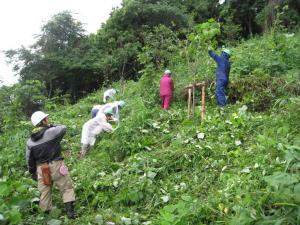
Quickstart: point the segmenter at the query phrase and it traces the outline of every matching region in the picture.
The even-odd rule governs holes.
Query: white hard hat
[[[171,71],[169,70],[165,70],[165,74],[171,74]]]
[[[31,117],[31,121],[34,126],[37,126],[41,121],[47,117],[48,117],[48,114],[43,113],[45,112],[39,111],[37,111],[33,113]]]

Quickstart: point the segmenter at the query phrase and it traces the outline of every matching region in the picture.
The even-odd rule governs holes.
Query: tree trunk
[[[251,17],[252,16],[248,15],[248,28],[251,39],[253,37],[252,24]]]
[[[269,0],[268,3],[267,7],[268,9],[266,17],[266,23],[265,21],[266,27],[267,30],[274,25],[276,18],[276,6],[280,4],[280,0]]]
[[[49,87],[48,98],[51,98],[52,94],[53,86],[52,80],[50,80],[49,83]]]

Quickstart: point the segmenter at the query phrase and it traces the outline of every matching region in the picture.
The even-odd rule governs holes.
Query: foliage
[[[235,40],[239,40],[241,36],[241,32],[242,30],[240,24],[237,24],[233,23],[233,18],[230,14],[230,16],[224,17],[224,22],[223,22],[221,27],[222,37],[223,37],[221,41],[224,43],[225,39],[226,41],[226,42],[231,44],[232,45],[237,41]]]
[[[139,56],[139,60],[141,64],[142,64],[146,67],[151,65],[156,69],[162,69],[169,65],[172,58],[177,53],[179,40],[175,32],[163,25],[159,25],[147,34],[145,34],[145,43],[141,53]]]
[[[203,59],[207,55],[207,51],[208,47],[216,47],[217,45],[217,38],[219,34],[220,36],[220,26],[215,20],[211,19],[204,23],[200,24],[196,26],[195,27],[195,32],[190,34],[188,37],[189,43],[186,50],[188,51],[184,53],[186,55],[188,67],[191,68],[191,73],[195,76],[200,75],[198,74],[203,74],[203,68],[205,68],[205,64],[208,63]],[[195,83],[196,79],[194,76],[193,83],[194,81]]]
[[[192,216],[197,215],[197,211],[198,207],[197,201],[193,201],[193,199],[189,196],[182,196],[182,200],[181,200],[176,204],[172,205],[168,205],[161,209],[160,212],[159,224],[164,225],[169,225],[173,224],[177,225],[184,224],[193,224],[192,220]]]
[[[275,33],[275,34],[267,36],[263,39],[259,38],[255,38],[250,42],[246,42],[238,49],[234,53],[232,59],[234,63],[232,72],[238,76],[242,75],[255,74],[269,74],[272,76],[279,76],[282,74],[287,73],[288,70],[295,69],[299,69],[299,63],[300,61],[299,54],[295,53],[299,50],[299,42],[296,40],[300,37],[292,38],[287,35]]]
[[[206,22],[195,26],[195,33],[190,34],[188,38],[190,42],[189,51],[189,52],[192,56],[196,58],[197,57],[197,53],[204,49],[205,49],[206,51],[208,46],[215,47],[213,48],[217,47],[217,38],[219,34],[220,36],[220,25],[213,19],[211,19]]]
[[[140,80],[141,88],[146,87],[149,92],[145,93],[141,91],[145,95],[147,95],[147,98],[152,101],[158,97],[156,92],[156,88],[162,72],[153,72],[155,71],[162,71],[166,69],[174,59],[172,58],[179,54],[178,53],[179,49],[178,48],[179,40],[175,32],[168,28],[162,25],[156,27],[145,36],[145,44],[141,52],[138,56],[139,63],[143,65],[144,69],[139,71],[142,75]]]
[[[284,79],[280,78],[274,78],[270,79],[270,76],[264,75],[256,74],[254,75],[248,75],[230,83],[228,94],[228,101],[232,103],[241,102],[247,105],[248,109],[251,111],[265,111],[269,109],[276,103],[277,99],[286,97],[287,96],[300,96],[299,81],[288,81]]]
[[[256,20],[259,25],[265,30],[269,30],[281,28],[288,29],[288,31],[293,31],[295,27],[296,24],[299,24],[299,2],[290,0],[276,1],[278,0],[274,1],[269,1],[263,9],[263,10],[258,13],[256,17]]]
[[[0,118],[1,124],[0,129],[5,128],[15,127],[17,125],[17,121],[26,117],[30,117],[33,112],[38,110],[43,107],[46,99],[44,95],[44,85],[40,81],[34,80],[30,80],[22,83],[18,83],[11,87],[2,87],[0,90],[0,105],[6,110],[2,110],[0,114]]]
[[[120,30],[129,29],[136,29],[141,30],[141,26],[146,26],[153,27],[159,25],[164,25],[168,27],[172,27],[177,30],[184,28],[188,26],[188,22],[186,14],[184,14],[180,8],[166,2],[154,1],[134,0],[130,1],[124,1],[122,9],[116,11],[106,26],[114,26],[114,28],[118,27]]]
[[[252,1],[254,0],[248,0],[241,2],[237,0],[233,0],[229,1],[226,1],[221,11],[221,15],[224,20],[228,20],[229,18],[232,20],[225,22],[229,22],[231,21],[233,27],[235,25],[240,25],[241,31],[242,36],[253,36],[254,33],[258,33],[260,32],[260,28],[256,22],[255,18],[256,18],[257,13],[258,13],[264,9],[266,1],[260,0]]]

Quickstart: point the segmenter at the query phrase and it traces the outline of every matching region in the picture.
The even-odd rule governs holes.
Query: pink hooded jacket
[[[167,96],[172,96],[174,88],[173,80],[172,79],[170,74],[164,74],[160,81],[160,96],[164,96],[169,95]]]

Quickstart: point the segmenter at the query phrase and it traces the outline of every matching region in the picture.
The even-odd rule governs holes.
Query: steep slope
[[[68,127],[67,135],[63,141],[64,156],[70,168],[76,191],[78,219],[71,221],[65,217],[59,193],[55,189],[54,202],[56,208],[48,215],[40,214],[35,203],[39,195],[34,181],[31,181],[26,170],[24,155],[25,141],[32,128],[28,121],[20,121],[16,130],[9,130],[0,137],[1,149],[1,167],[0,195],[4,201],[0,203],[0,221],[12,224],[75,224],[106,224],[111,221],[117,224],[185,224],[299,224],[300,182],[299,169],[300,151],[300,131],[298,110],[300,105],[299,90],[299,80],[295,79],[296,72],[288,72],[283,76],[275,78],[262,71],[265,65],[260,65],[261,73],[252,71],[248,77],[240,77],[237,72],[233,72],[229,97],[236,104],[231,104],[222,112],[215,106],[213,94],[213,78],[204,78],[208,82],[207,97],[208,102],[206,118],[202,122],[198,115],[193,118],[187,118],[185,97],[181,95],[183,86],[191,80],[189,76],[184,76],[180,73],[173,73],[176,86],[176,98],[169,112],[163,111],[159,106],[159,97],[156,90],[161,71],[153,71],[150,85],[148,76],[137,82],[116,83],[112,86],[122,91],[114,98],[125,100],[127,104],[121,112],[121,125],[114,133],[101,135],[95,146],[82,161],[77,159],[80,146],[81,129],[84,122],[89,119],[92,105],[101,102],[103,90],[93,94],[74,105],[60,106],[48,103],[46,110],[50,115],[50,122],[64,124]],[[248,51],[245,43],[235,50],[240,55]],[[175,71],[187,70],[182,64],[174,67]],[[238,67],[244,58],[236,62]],[[298,69],[292,64],[291,69]],[[197,115],[200,109],[197,105]]]

